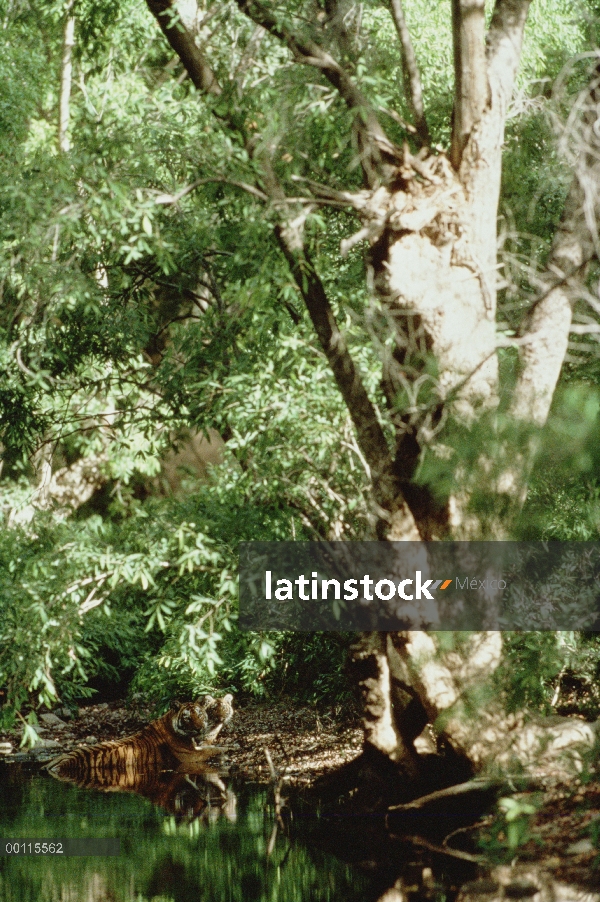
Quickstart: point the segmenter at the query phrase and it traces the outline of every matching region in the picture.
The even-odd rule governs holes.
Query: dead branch
[[[439,854],[465,861],[480,864],[486,863],[486,858],[481,855],[477,855],[452,849],[446,846],[436,844],[420,836],[404,836],[400,837],[394,837],[410,842],[415,845],[433,852]]]
[[[160,194],[155,197],[155,204],[160,205],[170,205],[175,204],[184,197],[188,195],[198,187],[205,184],[216,183],[228,184],[241,189],[264,201],[268,200],[268,196],[259,189],[254,186],[247,183],[222,177],[215,176],[198,179],[175,194]]]
[[[476,778],[466,782],[435,791],[418,798],[407,803],[389,806],[387,811],[406,811],[418,809],[425,807],[431,803],[444,799],[466,794],[476,791],[484,791],[496,787],[500,787],[506,784],[507,780],[503,780]]]

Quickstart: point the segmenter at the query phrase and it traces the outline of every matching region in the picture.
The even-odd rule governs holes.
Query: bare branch
[[[453,51],[454,55],[455,87],[454,115],[451,154],[451,159],[455,169],[459,168],[463,151],[474,127],[480,120],[488,100],[488,88],[484,41],[485,31],[485,0],[452,0]]]
[[[334,57],[313,40],[306,39],[295,33],[278,19],[271,11],[255,0],[235,0],[243,13],[274,36],[286,44],[298,62],[318,68],[336,89],[348,107],[356,113],[354,125],[362,166],[369,184],[373,186],[392,174],[392,164],[399,159],[399,151],[388,138],[378,120],[370,103],[346,71]]]
[[[192,34],[184,24],[178,12],[177,3],[172,0],[146,0],[149,9],[154,16],[172,48],[176,52],[188,73],[195,87],[203,92],[217,96],[221,95],[222,91],[215,74],[205,59],[203,54],[197,45]]]
[[[416,132],[424,145],[430,145],[431,140],[424,112],[422,88],[419,70],[410,35],[404,14],[402,0],[390,0],[391,13],[400,43],[405,92],[414,120]]]
[[[173,205],[202,185],[212,183],[219,183],[228,184],[242,189],[263,201],[268,200],[268,196],[258,188],[245,182],[215,176],[198,179],[175,194],[161,194],[155,197],[155,204],[160,205]]]

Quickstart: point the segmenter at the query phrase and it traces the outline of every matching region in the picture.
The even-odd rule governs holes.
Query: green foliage
[[[557,709],[582,714],[592,721],[600,715],[600,699],[596,690],[597,681],[600,674],[600,643],[597,633],[532,631],[515,633],[504,633],[504,658],[494,677],[496,690],[502,692],[506,699],[508,709],[514,711],[524,709],[544,714],[551,714]]]
[[[228,566],[232,555],[224,545],[219,548],[195,523],[185,520],[183,511],[158,505],[155,509],[144,508],[119,523],[102,522],[99,517],[42,528],[35,537],[13,530],[10,544],[3,547],[0,635],[0,682],[4,687],[7,716],[34,692],[39,704],[51,705],[61,693],[67,700],[79,694],[90,676],[115,674],[135,668],[154,653],[157,666],[175,676],[183,669],[190,680],[202,683],[220,661],[216,648],[221,631],[230,630],[237,584]],[[105,661],[110,655],[117,662],[111,666]]]
[[[541,796],[529,794],[509,796],[498,800],[498,813],[490,827],[480,831],[479,845],[492,860],[508,862],[512,860],[519,849],[531,840],[531,822],[542,802]]]
[[[273,231],[277,212],[252,191],[262,151],[268,148],[276,175],[292,197],[307,178],[338,189],[361,188],[351,117],[335,90],[310,68],[292,65],[287,51],[270,35],[258,36],[234,3],[214,4],[203,37],[224,90],[219,98],[200,97],[182,71],[143,2],[75,0],[74,82],[70,99],[70,152],[59,152],[57,138],[63,32],[68,4],[33,0],[30,4],[0,2],[0,437],[3,459],[0,542],[0,686],[6,723],[19,709],[83,696],[91,681],[133,679],[135,687],[165,701],[175,688],[191,694],[221,685],[252,693],[291,692],[305,701],[344,700],[345,637],[242,636],[236,628],[236,547],[244,539],[362,538],[371,523],[368,467],[359,451],[352,424],[302,307]],[[505,176],[506,259],[523,254],[523,231],[538,254],[547,246],[565,189],[564,168],[550,148],[548,85],[569,57],[585,48],[592,26],[561,0],[534,3],[508,142]],[[540,469],[526,515],[530,530],[544,537],[597,536],[597,405],[595,387],[567,389],[543,437]],[[306,241],[370,394],[382,410],[380,337],[375,335],[363,254],[357,249],[341,260],[339,242],[357,230],[354,215],[321,208],[307,212]],[[409,116],[401,90],[400,53],[388,7],[376,0],[359,5],[363,16],[347,22],[357,41],[357,58],[345,60],[365,94],[380,108]],[[442,144],[449,142],[452,68],[448,3],[406,0],[406,13],[421,67],[432,134]],[[227,441],[224,462],[205,483],[187,480],[188,497],[166,498],[156,488],[162,460],[181,426],[200,432],[215,428]],[[44,504],[38,484],[45,466],[64,473],[85,461],[97,461],[103,487],[84,504]],[[463,464],[476,459],[482,445],[510,439],[501,422],[497,430],[462,432],[455,441]],[[420,477],[442,493],[453,483],[456,461],[425,460]],[[302,4],[280,4],[281,15],[309,32],[313,11]],[[532,686],[522,691],[532,704],[542,704],[544,692]],[[399,143],[410,136],[391,116],[390,132]],[[523,287],[516,263],[506,299]],[[437,399],[427,387],[418,402],[432,407]],[[547,647],[549,682],[559,662]]]
[[[527,500],[518,530],[521,538],[553,540],[585,541],[597,538],[600,525],[600,487],[597,476],[600,468],[600,395],[597,385],[568,383],[557,390],[548,422],[539,439],[539,450]]]
[[[269,682],[270,691],[287,694],[305,703],[324,704],[348,709],[352,707],[353,699],[346,669],[348,661],[349,646],[352,639],[352,634],[323,632],[314,634],[302,634],[292,633],[282,635],[274,651],[274,660]]]
[[[551,712],[551,703],[554,696],[557,679],[571,653],[569,642],[573,645],[577,641],[573,633],[546,632],[505,633],[504,659],[495,676],[498,685],[507,693],[508,709],[513,711],[525,708],[541,711],[546,714]]]

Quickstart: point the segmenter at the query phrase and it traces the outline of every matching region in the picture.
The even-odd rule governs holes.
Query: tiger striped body
[[[180,705],[132,736],[121,740],[104,742],[94,747],[81,748],[60,756],[49,763],[46,768],[51,775],[61,780],[75,783],[80,786],[108,790],[138,790],[164,771],[182,771],[195,772],[202,762],[221,750],[207,744],[215,738],[226,720],[218,720],[220,711],[215,700],[207,696],[194,702]]]

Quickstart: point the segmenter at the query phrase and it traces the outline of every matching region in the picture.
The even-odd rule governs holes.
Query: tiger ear
[[[207,708],[215,703],[215,699],[210,695],[206,694],[206,695],[202,696],[199,701],[200,701],[203,707]]]

